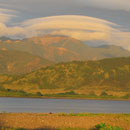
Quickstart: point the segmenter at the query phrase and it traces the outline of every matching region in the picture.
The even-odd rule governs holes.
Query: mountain
[[[1,37],[0,38],[1,41],[14,40],[8,37],[3,36]]]
[[[118,93],[125,92],[130,92],[130,57],[128,58],[117,58],[105,59],[97,61],[87,61],[85,62],[77,61],[65,63],[61,63],[47,67],[39,69],[40,70],[35,71],[17,78],[9,77],[4,75],[5,79],[4,77],[3,79],[1,74],[0,78],[2,86],[8,88],[8,89],[23,90],[27,92],[35,92],[39,91],[43,92],[47,90],[49,91],[47,92],[58,92],[61,90],[65,91],[70,90],[79,90],[85,93],[86,92],[91,90],[92,91],[105,91],[120,92]]]
[[[8,50],[5,49],[1,50],[0,51],[0,74],[19,74],[28,73],[45,66],[52,65],[52,62],[49,61],[42,58],[38,56],[34,56],[26,52],[21,52],[12,50]]]
[[[59,63],[60,62],[77,61],[92,60],[96,60],[105,58],[120,57],[125,57],[130,56],[130,52],[117,46],[113,46],[103,47],[104,46],[98,47],[91,47],[83,43],[83,42],[73,38],[65,36],[60,36],[44,35],[46,36],[42,36],[34,37],[30,38],[21,40],[9,40],[1,41],[0,44],[0,48],[2,49],[15,50],[27,52],[34,55],[39,56],[43,58],[47,59],[51,61]]]

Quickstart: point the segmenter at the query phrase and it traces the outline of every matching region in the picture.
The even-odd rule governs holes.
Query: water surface
[[[83,112],[100,113],[130,113],[130,101],[119,101],[101,100],[90,100],[72,99],[46,99],[28,98],[0,98],[0,112],[5,112],[3,111],[10,112],[31,112],[35,113],[40,112],[38,113],[44,112],[42,113],[54,112],[52,113],[63,112],[69,113],[71,112],[76,113]]]

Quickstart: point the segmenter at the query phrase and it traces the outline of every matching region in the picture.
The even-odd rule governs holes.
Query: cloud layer
[[[58,35],[63,35],[68,36],[84,41],[98,41],[98,40],[106,42],[109,44],[119,45],[125,48],[130,50],[130,32],[124,32],[117,29],[118,25],[116,25],[116,24],[102,19],[85,16],[73,15],[63,15],[59,16],[45,17],[33,19],[30,19],[18,24],[19,26],[8,27],[6,24],[6,23],[12,16],[8,14],[9,15],[7,15],[3,13],[3,15],[0,15],[0,19],[4,18],[3,22],[1,19],[0,24],[0,36],[19,37],[30,37],[34,36],[47,34]]]
[[[84,16],[72,15],[65,15],[63,16],[56,16],[41,18],[36,19],[28,20],[22,23],[22,26],[28,30],[27,36],[28,34],[31,36],[35,35],[33,33],[37,34],[38,35],[43,33],[44,35],[47,31],[50,34],[54,34],[70,36],[76,38],[80,40],[85,40],[83,41],[90,40],[107,40],[107,39],[112,31],[118,31],[110,26],[114,26],[115,24],[101,19]]]
[[[111,9],[115,10],[119,10],[130,11],[130,0],[79,0],[81,1],[77,0],[76,1],[80,3],[82,2],[84,4],[93,6],[103,8]]]
[[[5,23],[9,21],[12,17],[15,17],[15,15],[9,14],[13,12],[13,10],[6,9],[0,8],[0,22]]]

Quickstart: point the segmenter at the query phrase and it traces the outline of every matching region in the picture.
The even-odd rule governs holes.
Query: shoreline
[[[95,113],[85,112],[75,113],[71,112],[73,113],[69,112],[71,113],[63,112],[54,113],[50,112],[35,112],[37,113],[29,112],[8,112],[4,113],[0,113],[1,116],[2,114],[5,115],[9,114],[10,115],[14,115],[12,114],[17,115],[21,114],[30,115],[35,115],[48,116],[49,115],[50,116],[54,115],[52,116],[80,116],[78,117],[82,116],[80,117],[85,116],[95,116],[110,115],[125,115],[130,116],[130,113]]]
[[[34,98],[37,99],[66,99],[79,100],[98,100],[111,101],[130,101],[130,99],[109,99],[105,98],[107,99],[103,98],[105,99],[101,98],[97,99],[98,98],[92,98],[78,97],[57,97],[53,96],[55,97],[51,97],[47,96],[49,97],[45,96],[41,97],[36,96],[35,98],[35,96],[33,97],[29,96],[31,97],[25,96],[0,96],[0,98],[21,98],[34,99]]]

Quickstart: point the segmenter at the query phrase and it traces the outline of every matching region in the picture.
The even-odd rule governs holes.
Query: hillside
[[[52,65],[52,62],[49,61],[39,57],[40,56],[34,56],[26,52],[22,52],[10,50],[2,49],[4,50],[0,50],[0,74],[19,74],[28,73],[38,69],[42,67],[49,66],[47,65]]]
[[[20,51],[24,51],[34,55],[39,56],[43,58],[47,59],[51,61],[59,63],[59,62],[78,61],[93,60],[97,60],[106,58],[119,57],[126,57],[130,56],[130,52],[117,46],[100,47],[96,48],[88,46],[88,45],[83,43],[83,42],[73,38],[64,36],[60,36],[44,35],[46,36],[42,36],[34,37],[22,40],[6,40],[0,41],[0,49],[16,50]]]
[[[4,75],[0,77],[1,85],[2,86],[7,89],[22,90],[29,92],[53,93],[64,92],[73,90],[79,93],[89,93],[93,92],[100,93],[104,91],[109,93],[123,93],[127,94],[130,93],[130,57],[128,58],[117,58],[107,59],[96,61],[79,62],[79,61],[74,62],[62,63],[48,67],[44,68],[42,68],[36,71],[19,77],[15,77]]]

